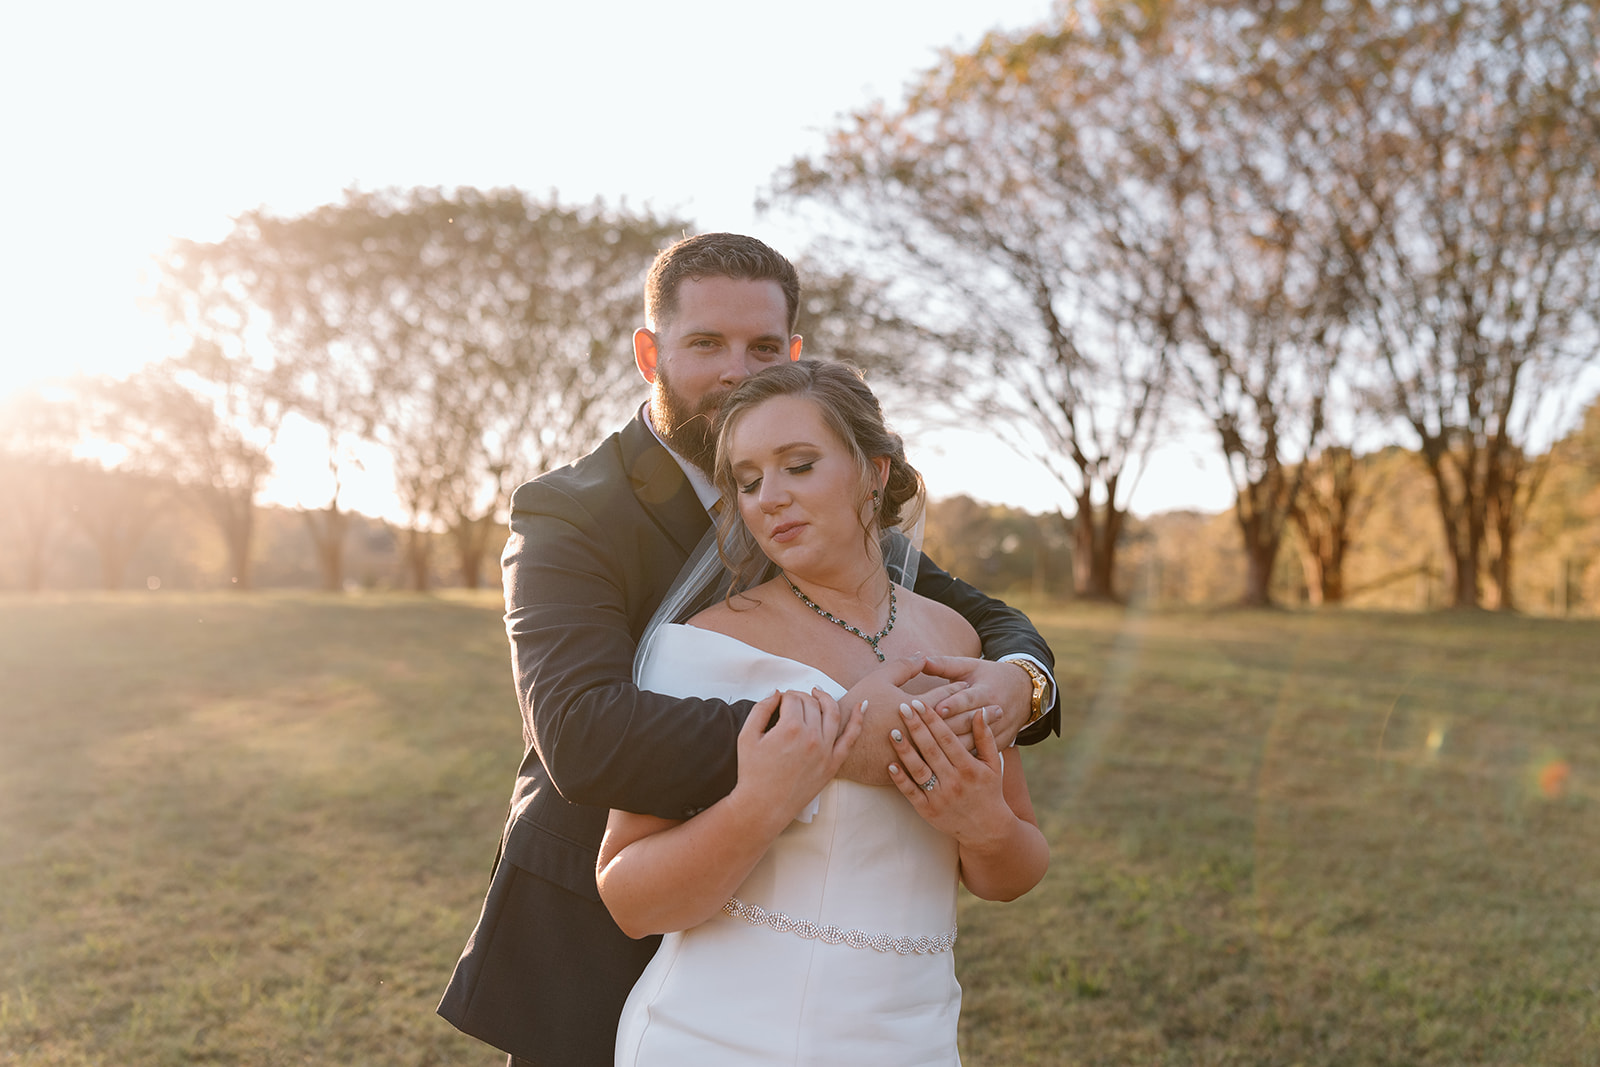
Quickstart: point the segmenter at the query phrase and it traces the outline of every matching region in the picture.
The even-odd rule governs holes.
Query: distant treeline
[[[41,464],[0,458],[0,496],[30,507],[31,525],[13,508],[0,526],[0,591],[116,589],[159,591],[220,589],[234,586],[227,549],[196,495],[175,483],[104,469],[91,463]],[[1338,602],[1354,607],[1407,611],[1446,607],[1451,598],[1426,466],[1414,454],[1392,447],[1359,461],[1361,489]],[[1543,486],[1524,532],[1515,603],[1523,610],[1544,615],[1600,614],[1600,407],[1597,402],[1581,427],[1544,456]],[[1075,597],[1071,519],[1059,514],[1041,514],[957,497],[929,502],[925,548],[939,564],[994,595],[1062,600]],[[1115,587],[1118,598],[1144,607],[1219,606],[1237,602],[1245,566],[1234,515],[1182,511],[1130,519],[1124,529]],[[440,533],[426,535],[422,583],[408,555],[413,532],[363,514],[345,516],[341,591],[458,587],[468,583]],[[318,513],[282,507],[261,507],[250,561],[257,588],[328,588],[319,560]],[[1271,576],[1274,601],[1288,605],[1318,603],[1318,566],[1297,535],[1294,552],[1283,554]],[[504,530],[486,539],[483,584],[496,584],[492,563],[504,545]]]
[[[1341,604],[1357,608],[1406,611],[1452,607],[1452,589],[1432,483],[1424,462],[1415,454],[1393,447],[1358,460],[1350,537],[1342,564],[1342,588],[1323,591],[1315,538],[1294,530],[1289,550],[1278,558],[1270,578],[1273,602],[1288,605]],[[1600,614],[1600,405],[1589,409],[1583,426],[1540,458],[1541,485],[1518,544],[1521,554],[1511,601],[1519,610],[1550,616]],[[929,554],[947,569],[996,595],[1070,599],[1074,591],[1071,522],[1060,514],[1036,514],[956,497],[929,505],[926,540]],[[1176,511],[1127,520],[1120,548],[1114,587],[1119,600],[1147,607],[1224,606],[1238,603],[1247,565],[1235,514]]]

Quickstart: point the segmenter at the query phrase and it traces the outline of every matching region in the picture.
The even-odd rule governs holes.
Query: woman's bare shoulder
[[[913,612],[919,629],[931,637],[929,652],[936,650],[939,654],[977,657],[981,655],[981,642],[976,632],[966,619],[953,609],[902,586],[897,586],[897,599],[902,609]]]
[[[753,625],[758,625],[765,620],[770,611],[770,582],[732,597],[717,602],[689,619],[687,624],[743,639],[750,631]]]

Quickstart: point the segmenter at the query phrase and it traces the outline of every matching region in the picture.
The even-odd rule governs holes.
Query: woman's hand
[[[1006,834],[1016,817],[1005,799],[1003,784],[1003,759],[983,708],[972,716],[972,735],[976,752],[968,753],[961,740],[932,708],[917,699],[900,707],[902,726],[890,732],[890,741],[900,760],[888,767],[891,779],[926,821],[963,844],[980,844]]]
[[[808,694],[795,691],[775,692],[755,705],[740,732],[737,743],[739,778],[732,797],[740,804],[770,811],[780,827],[793,820],[836,774],[861,730],[861,708],[845,713],[828,693],[814,688]]]
[[[602,898],[623,931],[631,937],[685,929],[713,917],[760,860],[774,840],[832,778],[860,730],[860,710],[846,715],[827,693],[814,689],[810,693],[776,692],[755,705],[737,740],[739,779],[733,792],[691,819],[681,822],[612,810],[598,856],[597,882]]]
[[[1012,900],[1036,885],[1049,865],[1049,849],[1036,821],[1019,754],[1007,763],[1000,752],[985,708],[972,718],[976,753],[968,753],[940,716],[917,700],[901,709],[904,726],[893,731],[890,739],[902,762],[889,768],[892,779],[926,822],[957,840],[961,880],[974,895],[987,900]]]

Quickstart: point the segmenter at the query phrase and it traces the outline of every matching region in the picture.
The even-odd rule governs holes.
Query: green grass
[[[1472,616],[1252,613],[1142,615],[1102,609],[1042,608],[1035,615],[1059,653],[1058,676],[1073,712],[1063,738],[1029,750],[1028,771],[1054,860],[1043,885],[1014,905],[962,901],[963,1060],[970,1067],[1025,1065],[1600,1065],[1600,624]],[[501,1064],[504,1058],[457,1034],[432,1011],[479,905],[521,743],[497,601],[490,597],[159,596],[0,599],[0,1064]]]
[[[31,1064],[492,1064],[496,1057],[431,1014],[484,891],[521,745],[503,635],[494,598],[160,596],[0,601],[0,958],[0,1062]]]

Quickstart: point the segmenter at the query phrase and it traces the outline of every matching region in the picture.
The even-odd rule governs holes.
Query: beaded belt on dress
[[[764,926],[780,933],[793,933],[806,940],[819,939],[828,944],[842,944],[859,949],[870,948],[883,953],[893,952],[903,955],[935,954],[950,951],[956,940],[956,929],[934,937],[895,937],[885,933],[870,933],[858,930],[845,930],[832,925],[818,925],[806,920],[798,920],[779,912],[770,912],[756,905],[750,905],[730,897],[722,908],[726,913],[753,925]]]

